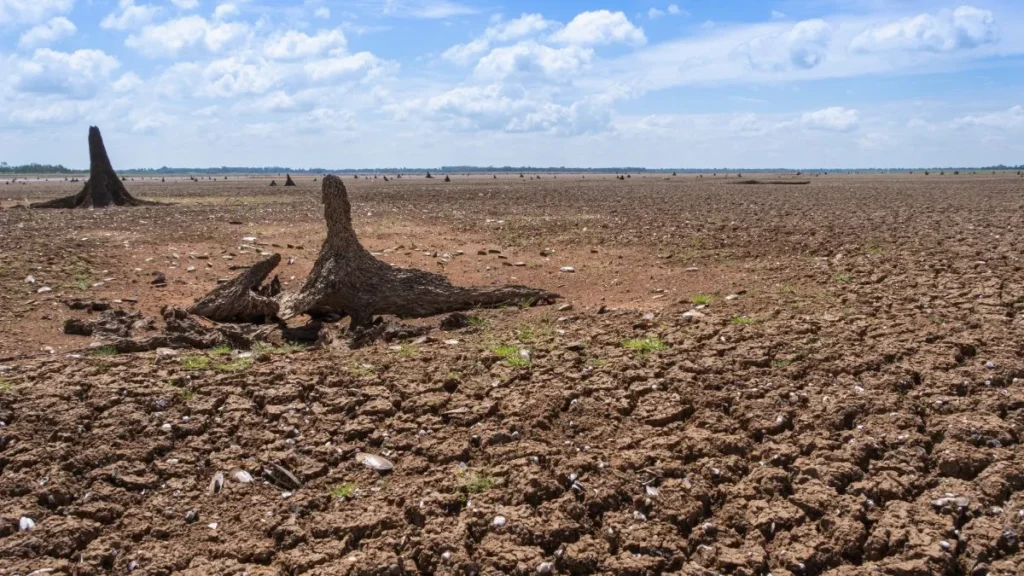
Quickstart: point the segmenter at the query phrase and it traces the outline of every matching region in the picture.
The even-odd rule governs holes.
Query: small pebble
[[[496,528],[501,528],[505,526],[508,520],[503,516],[498,515],[494,518],[492,522],[492,526]]]
[[[22,516],[19,521],[19,531],[23,532],[32,530],[36,525],[34,520],[28,517]]]

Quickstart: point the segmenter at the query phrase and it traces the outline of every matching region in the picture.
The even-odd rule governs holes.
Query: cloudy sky
[[[923,0],[607,0],[221,0],[0,0],[0,161],[87,166],[86,134],[91,123],[100,126],[115,164],[124,167],[259,165],[358,167],[481,165],[704,167],[872,167],[1024,164],[1024,3],[1014,0],[971,0],[970,4]]]

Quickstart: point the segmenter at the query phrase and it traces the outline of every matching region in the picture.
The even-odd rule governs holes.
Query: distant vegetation
[[[179,168],[163,166],[159,168],[133,169],[117,169],[122,173],[141,175],[202,174],[324,174],[421,173],[434,172],[458,174],[463,173],[506,173],[510,174],[545,173],[646,174],[666,175],[708,173],[729,174],[742,173],[813,173],[817,172],[840,173],[903,173],[926,168],[899,168],[883,169],[877,168],[843,169],[821,168],[813,169],[771,168],[752,169],[748,168],[675,168],[653,169],[637,167],[608,167],[592,168],[574,167],[490,166],[445,166],[425,168],[421,167],[354,168],[332,169],[317,167],[304,169],[280,166],[226,166],[206,168]],[[69,169],[62,165],[40,164],[11,165],[0,161],[0,173],[11,174],[57,174],[86,173],[87,169]],[[1016,166],[963,167],[959,166],[927,168],[934,171],[1024,170],[1024,164]]]

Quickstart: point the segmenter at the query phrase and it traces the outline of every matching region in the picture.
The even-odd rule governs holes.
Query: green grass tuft
[[[189,356],[181,358],[181,364],[184,369],[189,370],[200,370],[207,369],[210,365],[210,359],[205,356]]]
[[[495,480],[491,475],[472,473],[463,485],[466,492],[470,494],[477,494],[485,492],[495,485]]]
[[[633,350],[642,353],[647,353],[669,349],[669,346],[656,337],[648,337],[649,338],[626,339],[622,344],[626,349]]]
[[[358,488],[354,483],[344,483],[333,487],[329,491],[330,495],[336,498],[347,499],[351,499]]]
[[[468,322],[469,326],[476,327],[483,327],[487,325],[488,321],[486,318],[475,316],[470,316]]]
[[[695,305],[710,305],[713,300],[713,296],[706,294],[698,294],[691,297],[691,302]]]
[[[96,357],[108,357],[115,356],[119,353],[116,348],[112,346],[104,346],[93,349],[89,353],[90,355]]]
[[[225,344],[214,347],[210,350],[210,354],[214,356],[223,356],[232,354],[233,348],[229,345]]]
[[[735,315],[730,320],[732,324],[741,325],[751,325],[757,322],[756,318],[750,317],[749,316]]]
[[[214,365],[214,369],[218,371],[230,373],[242,372],[249,368],[253,363],[252,358],[239,358],[230,362]]]
[[[847,273],[840,273],[835,276],[836,281],[844,284],[848,284],[852,282],[852,276]]]

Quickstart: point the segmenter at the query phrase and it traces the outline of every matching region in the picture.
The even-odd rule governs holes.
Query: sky
[[[832,168],[1015,165],[1024,164],[1024,1],[972,0],[968,3],[925,0],[558,0],[0,0],[0,160],[13,165],[34,162],[87,167],[87,129],[99,125],[114,164],[123,168],[247,166],[351,168],[477,165],[684,168]]]

